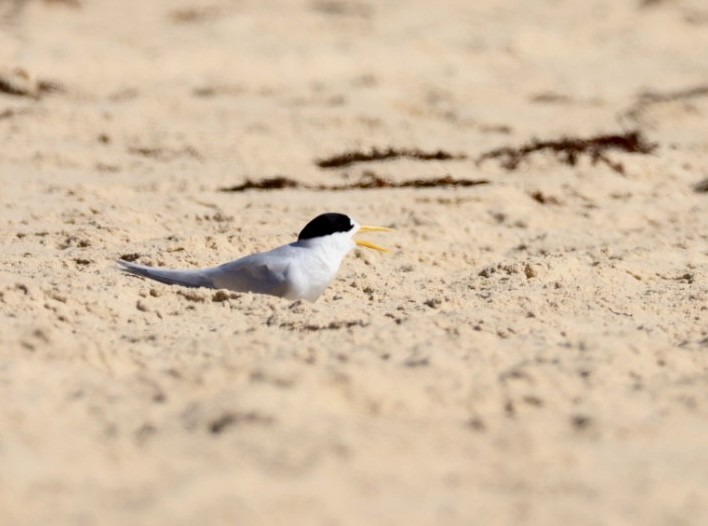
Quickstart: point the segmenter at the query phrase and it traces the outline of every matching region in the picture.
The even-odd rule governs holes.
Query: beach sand
[[[708,32],[708,8],[702,0],[564,2],[311,0],[115,1],[1,1],[0,8],[0,525],[149,525],[164,524],[415,525],[526,524],[553,525],[708,525]],[[208,266],[290,242],[310,218],[327,211],[345,212],[361,223],[393,227],[395,232],[367,236],[393,253],[357,250],[346,258],[334,283],[315,304],[249,294],[171,287],[124,275],[115,268],[118,257],[174,268]],[[288,188],[237,190],[248,181],[257,184],[282,177]],[[385,152],[390,159],[368,160],[365,155]],[[344,155],[332,168],[317,164]]]

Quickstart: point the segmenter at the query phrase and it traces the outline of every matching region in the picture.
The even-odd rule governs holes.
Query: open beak
[[[361,226],[357,233],[376,232],[390,232],[394,230],[389,228],[384,227],[374,226]],[[376,250],[383,252],[390,252],[389,250],[373,243],[367,241],[359,240],[355,240],[356,245],[359,246]]]

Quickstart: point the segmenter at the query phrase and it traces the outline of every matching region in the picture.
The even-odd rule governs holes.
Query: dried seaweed
[[[638,100],[633,104],[629,108],[624,114],[627,118],[635,121],[639,119],[642,113],[652,106],[657,104],[666,103],[708,96],[708,85],[699,85],[693,87],[662,93],[649,91],[639,94]]]
[[[157,146],[128,146],[127,151],[132,154],[163,161],[170,161],[182,157],[188,157],[202,161],[203,157],[199,151],[194,147],[190,145],[185,145],[187,146],[173,148]]]
[[[321,168],[336,168],[364,162],[372,162],[402,158],[409,158],[426,161],[433,160],[460,160],[468,158],[463,154],[454,154],[441,150],[431,152],[427,152],[417,149],[400,149],[390,148],[382,149],[372,148],[369,152],[357,151],[352,151],[321,159],[315,161],[316,165]]]
[[[8,95],[38,99],[45,94],[63,91],[63,87],[59,83],[52,81],[33,78],[27,71],[18,67],[9,69],[5,68],[0,69],[0,92]]]
[[[352,1],[328,0],[316,0],[311,3],[311,8],[315,11],[327,16],[346,17],[348,16],[359,17],[366,19],[370,18],[372,14],[372,7],[365,3]]]
[[[650,154],[656,150],[657,145],[647,141],[639,131],[635,130],[620,134],[613,134],[601,135],[585,138],[564,137],[560,139],[544,141],[536,140],[518,147],[505,146],[481,154],[476,160],[476,164],[479,165],[489,159],[499,159],[502,167],[510,171],[516,170],[522,161],[532,153],[543,151],[549,151],[557,156],[560,161],[571,166],[575,166],[582,155],[588,156],[594,165],[601,161],[617,173],[624,175],[624,167],[621,163],[613,161],[606,155],[606,151],[615,150],[630,153]]]
[[[0,0],[0,23],[15,23],[24,15],[26,7],[30,2],[30,0],[8,0],[4,2]],[[43,0],[43,4],[52,5],[64,6],[77,9],[82,7],[82,0]]]
[[[551,205],[557,205],[561,204],[560,200],[557,197],[548,195],[540,191],[535,191],[528,194],[535,201],[541,204],[546,205],[546,204]]]
[[[289,178],[282,176],[273,176],[275,177],[265,178],[257,180],[246,179],[245,183],[218,189],[222,192],[243,192],[249,190],[278,190],[288,188],[302,188],[304,184]]]
[[[0,112],[0,120],[4,119],[8,119],[19,115],[28,114],[32,112],[32,108],[8,108]]]
[[[62,5],[73,8],[78,8],[82,7],[82,2],[79,0],[44,0],[44,4],[51,4]]]
[[[285,189],[293,189],[323,191],[338,191],[380,189],[419,188],[462,187],[468,187],[489,184],[489,180],[477,179],[458,179],[448,175],[425,179],[416,179],[400,182],[392,181],[373,172],[367,171],[356,182],[333,185],[314,185],[297,181],[283,176],[277,176],[255,180],[248,179],[242,184],[220,188],[220,192],[236,193],[251,190],[260,190],[267,191]]]
[[[17,96],[25,96],[35,98],[37,97],[37,87],[35,82],[31,79],[29,74],[23,68],[14,68],[0,71],[0,93]]]
[[[215,18],[219,15],[219,9],[214,7],[187,7],[178,9],[171,11],[168,15],[171,20],[176,23],[186,24],[189,23],[199,23],[210,19]]]

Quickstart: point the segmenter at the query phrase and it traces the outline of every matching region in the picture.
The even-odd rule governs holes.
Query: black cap
[[[326,236],[338,232],[349,232],[354,226],[350,217],[344,214],[338,213],[326,213],[318,216],[311,220],[303,229],[298,236],[298,240],[303,240]]]

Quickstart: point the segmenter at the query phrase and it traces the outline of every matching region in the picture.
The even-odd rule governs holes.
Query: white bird
[[[334,278],[344,257],[356,246],[364,247],[384,252],[388,250],[370,242],[352,239],[355,234],[364,232],[391,231],[389,227],[361,226],[349,216],[339,213],[325,213],[314,218],[303,228],[296,241],[269,251],[250,255],[215,267],[191,270],[174,270],[137,265],[123,260],[117,261],[124,272],[149,278],[166,284],[217,289],[228,289],[240,292],[249,292],[272,295],[292,300],[303,299],[314,302],[324,291]]]

